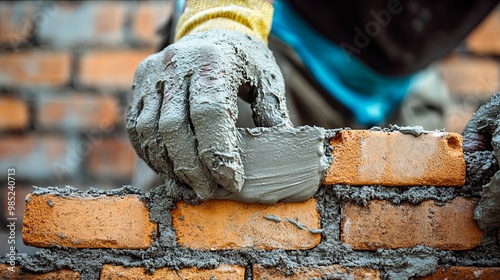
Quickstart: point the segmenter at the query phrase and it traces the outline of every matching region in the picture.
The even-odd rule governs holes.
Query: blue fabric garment
[[[396,109],[408,92],[409,86],[414,75],[394,77],[381,75],[368,68],[355,57],[350,55],[338,45],[326,39],[296,13],[286,1],[274,0],[274,9],[275,9],[271,33],[292,47],[315,78],[322,87],[352,112],[357,122],[363,125],[375,125],[380,123]]]

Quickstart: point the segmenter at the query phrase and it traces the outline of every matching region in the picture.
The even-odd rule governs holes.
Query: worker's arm
[[[271,4],[262,0],[215,1],[189,0],[176,28],[176,42],[158,53],[152,55],[142,62],[136,72],[127,120],[127,127],[130,139],[138,155],[157,172],[165,177],[174,178],[191,186],[201,198],[212,198],[218,185],[234,193],[241,189],[245,176],[240,154],[235,123],[238,115],[237,102],[238,95],[251,103],[256,126],[291,126],[285,103],[284,80],[272,54],[266,45],[271,26],[273,9]]]

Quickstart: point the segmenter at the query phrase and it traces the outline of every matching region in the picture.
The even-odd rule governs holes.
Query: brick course
[[[349,244],[354,250],[375,250],[379,248],[387,248],[391,249],[402,248],[409,248],[422,245],[445,250],[468,250],[474,248],[480,244],[483,234],[475,221],[473,212],[477,204],[478,199],[467,199],[458,197],[448,203],[441,204],[431,200],[423,202],[417,205],[407,204],[395,205],[388,201],[375,200],[370,202],[367,206],[361,206],[351,203],[344,203],[342,207],[341,239],[343,243]]]
[[[45,129],[49,128],[68,129],[84,129],[108,127],[117,124],[122,118],[118,103],[117,97],[106,95],[99,95],[83,94],[75,92],[66,92],[59,94],[45,94],[39,98],[37,114],[36,118],[38,127]]]
[[[177,239],[180,245],[193,249],[212,250],[249,248],[297,250],[309,249],[318,245],[322,235],[310,233],[308,229],[320,229],[319,216],[314,198],[301,203],[286,203],[280,202],[274,205],[256,204],[257,203],[248,204],[236,202],[217,200],[204,202],[198,205],[190,205],[181,201],[172,212],[173,220],[173,227],[176,231]],[[302,229],[288,221],[288,218],[303,225]],[[274,221],[266,217],[278,217],[282,221]]]
[[[130,90],[133,80],[135,71],[142,60],[152,53],[150,50],[140,49],[142,50],[124,49],[126,50],[103,50],[84,53],[81,58],[78,72],[79,74],[79,83],[84,86],[99,88],[103,89],[116,88],[124,90]]]
[[[0,65],[3,65],[0,69],[0,85],[15,86],[13,85],[26,86],[64,86],[70,83],[71,69],[71,57],[69,53],[64,51],[21,51],[13,53],[0,53]]]
[[[120,266],[104,265],[101,271],[100,279],[106,280],[127,279],[146,279],[150,280],[163,279],[191,279],[195,280],[210,279],[226,280],[239,279],[244,280],[245,268],[243,267],[232,265],[221,265],[213,269],[182,268],[178,270],[163,268],[155,270],[154,274],[149,274],[143,267],[126,267]]]
[[[156,225],[149,221],[149,212],[142,201],[136,196],[130,195],[122,197],[110,197],[106,196],[94,197],[63,197],[51,195],[28,195],[23,225],[23,240],[26,245],[40,247],[53,247],[57,245],[74,248],[110,248],[133,249],[144,249],[150,246],[156,233]]]
[[[433,132],[416,137],[411,135],[398,132],[390,132],[359,130],[345,130],[340,132],[330,141],[333,148],[332,154],[333,160],[327,172],[324,180],[324,184],[376,185],[400,186],[423,185],[448,186],[462,186],[465,181],[465,164],[462,151],[462,140],[460,135],[452,133]]]

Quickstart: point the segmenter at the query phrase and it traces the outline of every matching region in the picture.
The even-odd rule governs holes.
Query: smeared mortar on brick
[[[330,163],[329,159],[325,154],[325,129],[306,126],[295,128],[282,127],[264,128],[239,129],[239,140],[242,158],[245,169],[245,182],[240,192],[231,193],[220,186],[214,198],[226,199],[246,202],[275,203],[279,201],[286,201],[290,202],[303,201],[313,196],[321,184],[324,174]]]
[[[245,172],[238,143],[238,134],[235,125],[238,114],[237,100],[238,96],[251,104],[255,125],[259,127],[292,126],[286,106],[284,80],[279,68],[269,48],[259,40],[236,31],[218,30],[211,30],[187,35],[162,51],[152,55],[142,62],[137,69],[132,89],[132,97],[127,118],[127,128],[130,140],[139,156],[159,174],[166,178],[175,177],[195,189],[200,198],[208,199],[213,198],[219,185],[231,193],[241,191],[245,178]]]

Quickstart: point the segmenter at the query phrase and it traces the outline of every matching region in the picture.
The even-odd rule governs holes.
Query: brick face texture
[[[285,271],[271,268],[265,268],[259,265],[255,265],[253,268],[253,279],[257,280],[274,279],[300,280],[303,279],[342,279],[365,280],[376,280],[381,279],[380,271],[372,270],[371,269],[351,268],[348,269],[338,266],[339,265],[317,268],[297,268],[295,275],[287,275]]]
[[[173,219],[173,226],[176,231],[178,242],[182,245],[189,248],[206,250],[251,248],[297,250],[312,248],[319,244],[321,238],[319,234],[313,234],[306,229],[319,229],[319,215],[316,209],[316,203],[314,198],[302,203],[278,203],[274,205],[249,204],[227,201],[211,201],[195,206],[184,203],[179,203],[176,209],[172,211]],[[268,217],[278,218],[282,221],[275,221]],[[299,226],[288,220],[296,221]],[[212,219],[215,215],[218,219]]]
[[[85,53],[81,58],[79,71],[80,75],[79,81],[83,86],[87,86],[101,88],[118,88],[126,90],[130,90],[131,85],[133,81],[135,71],[140,62],[146,58],[152,52],[149,50],[115,50],[111,51],[101,51]]]
[[[15,53],[0,53],[0,65],[3,65],[0,69],[0,85],[8,85],[10,86],[19,84],[21,86],[27,85],[34,86],[63,86],[69,84],[71,75],[71,57],[68,52],[60,51],[23,51]]]
[[[364,207],[349,203],[345,203],[342,208],[343,218],[341,228],[341,238],[343,242],[349,244],[354,250],[375,250],[379,248],[407,248],[414,247],[420,244],[431,247],[446,250],[468,250],[474,248],[480,244],[483,234],[474,220],[473,212],[477,203],[475,199],[456,198],[450,202],[443,205],[434,201],[425,201],[418,205],[403,204],[395,205],[390,202],[374,200]]]
[[[387,132],[356,130],[345,130],[338,133],[331,141],[333,162],[327,172],[324,182],[328,184],[335,184],[368,185],[377,184],[393,186],[424,185],[449,186],[459,186],[465,183],[465,164],[461,148],[462,144],[461,136],[457,134],[437,132],[421,135],[417,137],[399,132]]]
[[[149,221],[149,213],[142,201],[137,196],[113,197],[98,197],[66,198],[50,195],[29,195],[27,199],[27,204],[24,217],[23,238],[24,243],[31,246],[44,247],[62,246],[76,248],[111,248],[134,249],[144,249],[150,246],[152,242],[152,236],[156,235],[156,225]]]
[[[200,280],[205,279],[218,279],[223,280],[244,279],[245,271],[244,267],[226,265],[222,265],[212,269],[208,269],[186,268],[178,270],[162,268],[163,269],[157,269],[153,274],[149,274],[144,268],[138,267],[131,267],[127,268],[122,266],[118,266],[104,265],[99,278],[104,280],[127,279],[145,279],[149,280],[164,279],[196,279]]]

